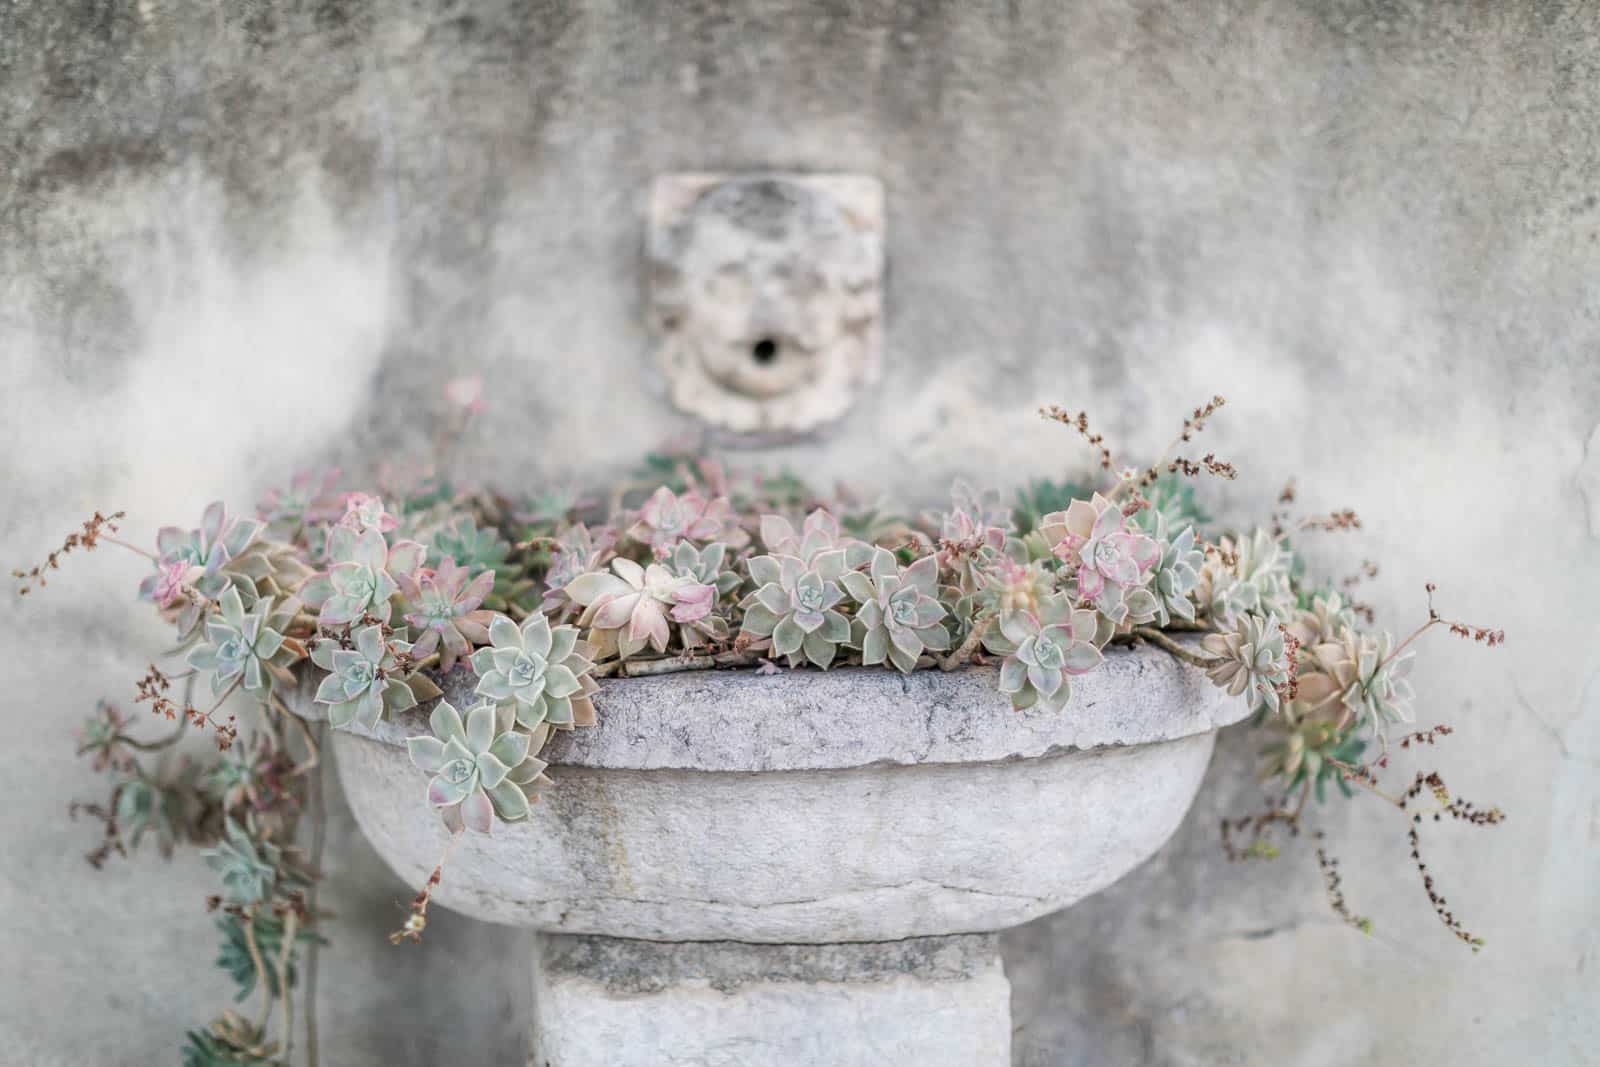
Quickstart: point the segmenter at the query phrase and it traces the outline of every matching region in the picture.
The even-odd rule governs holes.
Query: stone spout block
[[[779,439],[812,429],[845,413],[861,389],[877,380],[880,366],[884,213],[882,185],[874,178],[846,175],[746,175],[682,174],[658,177],[651,192],[648,254],[652,319],[659,338],[659,356],[674,406],[724,430]]]

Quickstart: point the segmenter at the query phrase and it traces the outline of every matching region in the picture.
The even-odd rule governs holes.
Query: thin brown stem
[[[291,908],[285,913],[281,947],[276,970],[282,1010],[283,1044],[283,1059],[285,1063],[292,1063],[292,1049],[294,1032],[293,1019],[293,998],[290,994],[288,983],[288,965],[298,927],[299,916],[295,909]]]
[[[1206,670],[1220,662],[1218,658],[1198,655],[1188,647],[1174,640],[1159,630],[1149,627],[1134,627],[1131,631],[1133,635],[1156,645],[1187,664]]]
[[[960,646],[939,662],[940,669],[946,672],[955,670],[968,662],[985,634],[995,621],[994,615],[986,615],[975,621],[969,633]]]

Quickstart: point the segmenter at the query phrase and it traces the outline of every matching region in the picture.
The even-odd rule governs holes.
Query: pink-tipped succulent
[[[391,597],[399,590],[399,579],[411,576],[421,565],[427,550],[415,541],[398,541],[391,547],[377,527],[369,527],[358,533],[353,527],[339,525],[329,537],[328,555],[333,564],[329,571],[314,576],[302,587],[301,598],[310,606],[319,608],[318,622],[325,626],[346,625],[369,615],[386,623],[392,615]]]
[[[306,470],[296,473],[287,487],[276,487],[268,491],[258,505],[258,516],[275,531],[286,535],[304,524],[337,520],[344,511],[344,503],[335,490],[341,473],[336,469]]]
[[[1063,560],[1076,578],[1079,598],[1118,624],[1130,616],[1129,594],[1141,587],[1162,555],[1159,544],[1152,538],[1129,526],[1120,508],[1098,493],[1091,501],[1073,500],[1066,511],[1046,515],[1039,526],[1054,555]]]
[[[653,563],[646,567],[626,558],[613,559],[610,572],[593,572],[578,576],[565,586],[566,595],[585,609],[579,620],[580,626],[589,627],[602,657],[613,650],[623,659],[649,648],[664,653],[672,635],[669,621],[692,623],[705,617],[715,599],[715,588],[675,574],[663,565]]]
[[[991,652],[1005,657],[1001,665],[1000,690],[1010,696],[1015,709],[1022,710],[1036,706],[1059,711],[1070,699],[1070,677],[1090,672],[1104,660],[1097,643],[1102,640],[1102,629],[1094,610],[1074,609],[1064,593],[1043,600],[1036,611],[1015,611],[1000,616],[998,630],[986,633],[983,644]]]
[[[496,818],[508,823],[526,819],[541,787],[550,783],[544,772],[546,764],[536,756],[550,734],[547,724],[528,732],[517,730],[510,707],[482,701],[462,716],[448,701],[441,701],[430,714],[430,735],[407,738],[408,753],[414,765],[433,775],[428,788],[428,799],[452,831],[464,829],[486,834],[491,832]]]
[[[185,580],[205,596],[215,600],[228,584],[228,578],[220,573],[229,562],[241,555],[254,543],[265,524],[259,520],[235,518],[229,515],[224,504],[219,500],[206,507],[200,528],[186,532],[176,527],[164,527],[157,533],[158,567],[180,564],[193,569]],[[163,576],[159,570],[140,585],[140,597],[152,601]]]
[[[494,587],[494,572],[486,571],[473,578],[452,559],[445,557],[436,569],[421,568],[413,575],[399,576],[397,581],[408,602],[409,611],[404,615],[405,621],[421,632],[412,649],[413,656],[422,659],[439,650],[441,672],[450,670],[458,658],[467,657],[473,644],[486,644],[489,640],[488,628],[495,614],[479,607]]]
[[[823,508],[817,508],[807,515],[798,534],[786,517],[773,514],[761,515],[759,529],[762,542],[772,557],[792,557],[811,567],[821,553],[842,551],[842,569],[853,570],[868,564],[872,557],[872,547],[856,539],[842,536],[841,524],[835,516]]]
[[[708,497],[693,491],[679,495],[663,485],[657,489],[640,509],[637,521],[628,529],[627,536],[660,552],[670,550],[678,541],[709,542],[721,538],[730,524],[736,522],[730,503],[725,497]]]
[[[344,498],[344,513],[338,520],[340,527],[347,527],[359,532],[372,529],[385,533],[392,531],[400,525],[398,518],[386,511],[383,500],[377,496],[357,492],[348,494]]]
[[[941,568],[956,575],[958,588],[965,594],[975,593],[983,583],[983,574],[1005,554],[1009,537],[1009,520],[996,492],[978,493],[964,483],[958,481],[952,492],[952,509],[938,517],[940,536],[938,557]],[[1017,541],[1013,552],[1020,559],[1026,552]]]
[[[612,554],[615,538],[614,531],[605,526],[592,533],[586,525],[579,523],[566,530],[559,538],[551,565],[545,575],[545,593],[540,607],[543,612],[558,620],[566,618],[577,607],[566,593],[566,587],[579,575],[600,571]]]

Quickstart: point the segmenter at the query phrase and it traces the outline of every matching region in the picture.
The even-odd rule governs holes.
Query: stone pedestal
[[[1066,711],[1017,713],[997,690],[992,669],[903,676],[880,670],[698,673],[603,683],[598,726],[558,736],[547,753],[556,783],[529,821],[460,841],[434,897],[438,905],[489,921],[542,931],[537,969],[538,1067],[589,1064],[1006,1063],[1009,1038],[1006,980],[986,936],[1061,908],[1110,884],[1159,849],[1187,812],[1211,754],[1215,729],[1244,717],[1246,707],[1159,650],[1116,649],[1098,672],[1077,679]],[[362,733],[338,732],[334,747],[342,783],[358,821],[381,855],[412,885],[427,878],[448,834],[424,801],[423,778],[406,759],[403,737],[426,731],[420,711]],[[453,702],[467,705],[474,678],[462,668],[440,681]]]
[[[886,1064],[949,1067],[1010,1063],[1010,989],[1000,963],[995,935],[969,935],[830,945],[762,945],[734,942],[669,943],[540,933],[535,964],[533,1067],[576,1067],[600,1063],[616,1067],[791,1067],[798,1064],[826,1064],[832,1067],[881,1067]]]

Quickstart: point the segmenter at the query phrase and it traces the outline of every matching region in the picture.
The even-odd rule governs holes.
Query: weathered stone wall
[[[1370,939],[1335,924],[1304,846],[1272,865],[1229,866],[1215,844],[1219,814],[1256,807],[1252,737],[1226,734],[1192,818],[1157,859],[1105,894],[1007,936],[1021,1063],[1577,1063],[1593,1051],[1600,700],[1592,612],[1600,587],[1600,492],[1600,10],[1587,3],[862,3],[294,3],[12,2],[0,9],[0,528],[7,563],[31,560],[92,507],[126,507],[136,537],[225,493],[241,503],[305,458],[385,447],[412,453],[431,439],[438,380],[478,370],[491,382],[490,407],[466,450],[503,482],[624,470],[643,449],[695,430],[668,408],[645,329],[644,204],[650,177],[673,170],[832,170],[878,175],[887,189],[884,377],[833,432],[769,458],[912,497],[958,474],[1007,485],[1089,459],[1068,435],[1029,414],[1040,401],[1088,407],[1130,458],[1161,449],[1181,412],[1216,391],[1231,401],[1205,442],[1245,472],[1210,500],[1227,514],[1263,509],[1291,474],[1307,507],[1355,506],[1366,529],[1325,547],[1329,569],[1383,563],[1368,595],[1396,628],[1419,615],[1427,578],[1449,611],[1506,627],[1512,643],[1492,654],[1435,638],[1418,672],[1423,718],[1461,727],[1435,754],[1456,789],[1511,811],[1503,830],[1430,835],[1430,862],[1454,908],[1490,945],[1474,959],[1435,923],[1405,854],[1404,828],[1372,801],[1332,806],[1324,820],[1353,906],[1377,921]],[[103,693],[125,698],[163,629],[126,598],[139,567],[105,553],[78,561],[35,601],[5,604],[8,778],[13,784],[0,877],[0,954],[14,965],[0,1042],[20,1063],[143,1063],[170,1059],[180,1030],[219,1008],[195,857],[138,859],[95,875],[78,858],[93,829],[65,823],[65,803],[96,785],[70,757],[72,723]],[[382,943],[410,891],[386,875],[342,813],[332,824],[330,902],[343,916],[322,974],[325,1063],[513,1062],[524,1038],[529,944],[518,934],[441,918],[420,951]]]

